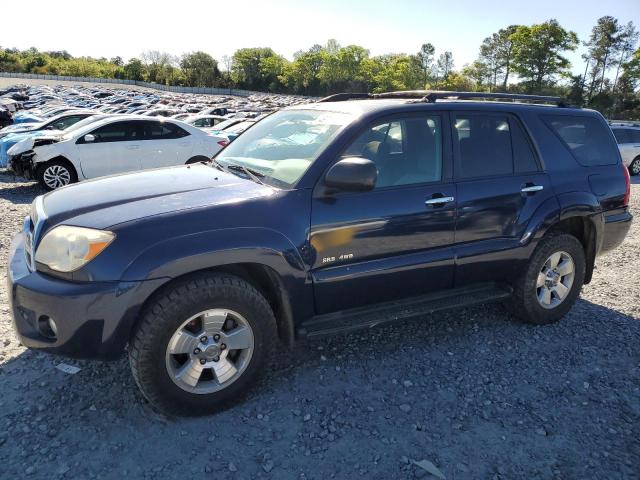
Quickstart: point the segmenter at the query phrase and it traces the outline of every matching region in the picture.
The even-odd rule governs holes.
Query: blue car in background
[[[83,119],[95,114],[95,112],[88,110],[82,110],[74,111],[72,110],[55,116],[47,120],[36,123],[21,123],[8,126],[0,130],[0,139],[15,133],[23,133],[44,130],[63,130]]]

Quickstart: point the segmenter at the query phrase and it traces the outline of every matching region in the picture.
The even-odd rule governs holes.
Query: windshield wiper
[[[262,184],[266,184],[260,179],[266,176],[262,173],[257,171],[240,164],[227,164],[227,170],[240,171],[246,174],[250,178],[257,183]]]
[[[225,171],[225,169],[223,165],[214,158],[213,158],[209,161],[211,161],[215,168],[216,168],[221,171]]]

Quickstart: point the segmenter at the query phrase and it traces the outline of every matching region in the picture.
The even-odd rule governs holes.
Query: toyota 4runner
[[[11,248],[8,279],[11,310],[19,339],[28,347],[80,358],[111,359],[127,351],[135,380],[146,398],[163,412],[202,415],[235,400],[255,382],[277,344],[363,328],[445,309],[504,300],[516,317],[538,325],[557,321],[572,308],[584,284],[591,281],[596,256],[621,244],[630,226],[630,183],[610,128],[598,112],[564,106],[551,97],[441,92],[400,92],[376,95],[340,94],[312,104],[284,109],[256,123],[209,162],[108,177],[64,188],[37,198]],[[496,101],[472,101],[487,96]]]

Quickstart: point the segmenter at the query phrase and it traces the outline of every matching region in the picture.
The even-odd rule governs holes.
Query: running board
[[[297,332],[300,337],[314,338],[349,332],[361,329],[372,328],[379,325],[413,317],[447,310],[503,300],[511,296],[512,289],[506,286],[493,284],[483,284],[475,286],[466,287],[428,294],[399,301],[387,302],[316,316],[301,324]]]

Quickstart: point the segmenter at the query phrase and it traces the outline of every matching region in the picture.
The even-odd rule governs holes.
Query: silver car
[[[610,125],[618,144],[624,165],[629,169],[631,175],[640,175],[640,122],[611,122]]]

